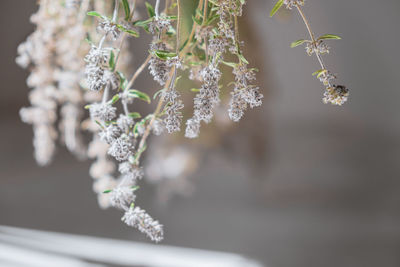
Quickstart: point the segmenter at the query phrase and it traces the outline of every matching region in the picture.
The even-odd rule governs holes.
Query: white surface
[[[56,267],[107,266],[114,265],[164,267],[214,267],[261,267],[261,264],[238,255],[229,253],[218,252],[159,245],[144,244],[132,242],[101,238],[48,232],[42,231],[21,229],[7,226],[0,226],[0,266],[32,266],[45,267],[49,266]],[[99,264],[89,263],[91,262],[96,262]]]

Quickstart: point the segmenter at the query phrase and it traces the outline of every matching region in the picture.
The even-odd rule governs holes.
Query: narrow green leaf
[[[133,186],[130,188],[134,191],[138,190],[140,187],[141,186]]]
[[[106,17],[104,16],[99,13],[95,11],[91,11],[87,12],[88,17],[89,16],[93,16],[101,18],[102,18]]]
[[[239,64],[232,62],[228,62],[221,60],[221,64],[222,63],[227,66],[234,68]]]
[[[116,96],[115,94],[111,100],[111,104],[115,104],[119,99],[121,97],[117,94]]]
[[[153,54],[159,58],[165,60],[178,56],[177,55],[176,53],[162,50],[156,50],[152,52],[154,53]]]
[[[291,48],[293,48],[303,44],[308,41],[304,39],[299,39],[301,40],[298,40],[294,42],[291,43]]]
[[[102,192],[106,194],[112,192],[111,188],[110,190],[106,190]]]
[[[114,71],[115,65],[115,55],[113,51],[111,49],[110,53],[109,62],[109,66],[112,71]]]
[[[139,37],[139,33],[133,30],[128,29],[123,26],[124,25],[116,24],[117,28],[124,32],[125,32],[135,37]]]
[[[146,6],[149,17],[154,17],[156,15],[155,12],[154,8],[150,3],[146,2],[145,1],[145,6]]]
[[[141,27],[145,27],[149,25],[152,21],[152,19],[149,19],[145,20],[138,20],[133,22],[132,25],[134,26]]]
[[[271,11],[270,13],[270,17],[274,16],[277,11],[281,8],[284,2],[284,0],[279,0],[275,5]]]
[[[156,99],[159,95],[165,91],[165,88],[162,89],[158,91],[153,95],[153,99]]]
[[[318,74],[323,71],[325,70],[323,69],[319,69],[321,70],[318,70],[312,73],[312,76],[314,76]]]
[[[244,63],[246,64],[250,64],[249,63],[245,57],[241,54],[238,54],[239,59]]]
[[[339,40],[342,38],[340,36],[331,34],[325,34],[318,38],[318,40],[330,39],[334,39]]]
[[[151,101],[150,97],[145,93],[134,89],[129,89],[131,90],[128,90],[130,98],[131,97],[138,98],[142,100],[147,102],[148,103],[152,102]]]
[[[130,18],[130,7],[128,1],[129,0],[122,0],[123,5],[125,14],[125,19],[127,22]]]
[[[134,119],[136,119],[141,118],[141,117],[140,113],[136,112],[132,112],[128,114],[128,116]]]

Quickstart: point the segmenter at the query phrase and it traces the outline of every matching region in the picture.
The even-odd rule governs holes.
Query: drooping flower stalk
[[[309,56],[315,54],[316,57],[321,67],[321,69],[313,73],[322,82],[326,89],[324,93],[323,102],[326,103],[330,103],[334,105],[340,105],[344,104],[347,100],[349,95],[349,90],[345,86],[341,85],[336,85],[330,82],[336,78],[327,68],[325,64],[321,55],[324,54],[329,53],[329,48],[324,42],[324,40],[335,39],[341,39],[338,35],[329,34],[323,35],[318,38],[316,38],[311,28],[310,24],[303,11],[301,7],[304,5],[304,0],[279,0],[276,4],[272,10],[270,14],[272,16],[283,6],[290,10],[295,7],[300,15],[306,27],[309,34],[311,40],[300,39],[292,43],[290,47],[295,47],[306,43],[306,51]]]

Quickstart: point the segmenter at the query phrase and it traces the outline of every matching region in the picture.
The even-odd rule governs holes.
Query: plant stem
[[[153,124],[157,116],[160,112],[163,106],[164,102],[164,94],[161,94],[160,99],[158,103],[151,119],[147,126],[138,146],[137,152],[138,151],[142,151],[145,145],[146,145],[146,141],[150,133]],[[177,66],[173,65],[170,71],[169,76],[170,77],[166,83],[164,87],[166,91],[170,90],[173,86],[176,76],[176,67]],[[177,54],[179,50],[179,43],[180,37],[179,26],[181,22],[180,12],[181,8],[181,0],[177,0],[178,13],[177,26],[177,35],[176,39],[177,41],[176,45],[177,49]],[[185,46],[182,50],[181,53],[179,53],[178,57],[180,58],[184,51],[186,46],[188,43],[187,42]],[[137,164],[138,163],[140,159],[142,153],[141,152],[136,160]]]
[[[113,13],[112,21],[114,24],[117,20],[118,16],[119,4],[119,0],[115,0],[114,12]]]
[[[129,81],[126,87],[127,90],[131,87],[137,78],[141,73],[144,69],[150,60],[151,59],[151,55],[150,53],[142,64],[136,71],[132,77]]]
[[[124,32],[120,43],[119,48],[115,61],[115,69],[117,69],[117,67],[119,60],[121,52],[122,47],[127,35],[128,34]],[[132,10],[129,17],[128,23],[132,20],[136,7],[136,0],[133,0],[132,7],[133,5]]]
[[[326,67],[320,54],[318,53],[317,48],[317,42],[315,38],[315,36],[312,30],[311,29],[310,24],[300,6],[297,2],[296,4],[296,7],[305,24],[310,36],[312,40],[312,45],[314,46],[315,50],[315,54],[320,64],[322,69],[326,70]]]
[[[155,6],[155,10],[156,18],[160,17],[159,16],[159,10],[160,0],[157,0]]]

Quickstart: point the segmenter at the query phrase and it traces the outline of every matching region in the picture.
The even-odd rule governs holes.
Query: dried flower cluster
[[[259,107],[262,103],[263,95],[256,83],[255,68],[251,68],[243,53],[239,33],[238,19],[243,13],[244,0],[196,0],[197,8],[187,15],[182,0],[165,1],[164,10],[160,10],[161,0],[155,0],[155,5],[136,0],[95,1],[91,0],[41,0],[39,11],[31,18],[38,28],[18,49],[17,63],[24,67],[31,67],[28,85],[33,88],[30,94],[31,107],[21,109],[22,120],[33,125],[35,135],[34,142],[36,159],[41,164],[47,164],[53,156],[57,135],[61,136],[68,149],[80,156],[86,156],[94,160],[89,172],[94,181],[93,189],[97,194],[100,206],[104,208],[111,206],[123,211],[122,221],[144,233],[153,241],[158,242],[163,239],[163,226],[143,209],[136,205],[136,193],[139,188],[138,183],[145,175],[141,158],[150,135],[179,132],[184,124],[185,138],[195,138],[199,136],[201,123],[212,123],[216,109],[223,102],[219,93],[229,90],[223,84],[224,75],[222,65],[230,67],[233,75],[232,88],[227,94],[230,98],[226,115],[234,122],[238,122],[249,108]],[[312,34],[312,41],[304,41],[308,55],[316,55],[323,67],[316,75],[327,88],[324,101],[341,105],[347,98],[348,92],[344,86],[332,86],[331,82],[335,77],[324,67],[320,55],[330,51],[323,42],[324,38],[315,39]],[[128,50],[128,37],[138,37],[141,32],[151,35],[152,39],[144,62],[128,77],[132,51]],[[189,170],[184,164],[193,165],[179,150],[170,149],[173,155],[166,157],[164,166],[157,155],[150,165],[155,174],[155,166],[167,170],[166,176],[181,176]],[[150,91],[136,89],[136,80],[146,69],[161,88],[150,97]],[[155,110],[144,116],[133,110],[138,100],[150,104],[157,99]],[[184,114],[184,94],[193,97],[193,112],[189,117]],[[196,82],[199,87],[189,90],[183,88],[180,78],[188,78]],[[81,138],[82,129],[93,133],[93,138],[86,148]],[[289,9],[295,7],[299,9],[303,2],[281,0],[280,6],[284,5]],[[144,20],[137,10],[138,4],[146,7],[148,15]],[[55,126],[58,110],[60,110],[60,135]],[[179,170],[171,171],[170,160],[177,158],[180,162],[172,164]],[[182,23],[189,24],[189,33],[182,30]],[[89,118],[84,119],[84,108],[88,110]]]
[[[296,41],[291,44],[291,47],[295,47],[300,45],[305,44],[306,53],[310,56],[315,55],[321,67],[321,69],[313,73],[321,82],[325,86],[325,90],[323,99],[322,99],[325,104],[330,103],[334,105],[341,105],[345,103],[348,99],[349,94],[349,90],[345,86],[341,85],[336,85],[331,82],[337,77],[327,70],[327,69],[321,55],[329,53],[329,47],[325,44],[324,40],[341,39],[339,36],[331,34],[326,34],[316,38],[314,34],[311,29],[310,25],[301,8],[304,4],[304,0],[279,0],[275,5],[270,14],[272,16],[283,6],[290,10],[296,8],[303,20],[306,26],[311,39],[312,40],[301,39]]]

